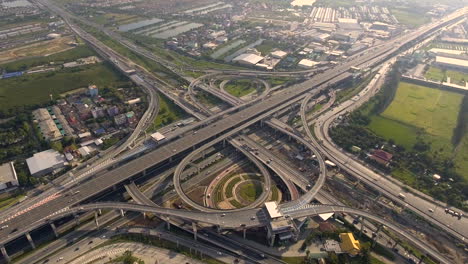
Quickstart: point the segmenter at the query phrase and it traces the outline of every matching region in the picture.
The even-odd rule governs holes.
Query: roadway
[[[194,133],[169,143],[165,145],[153,152],[143,156],[97,178],[84,183],[74,188],[78,190],[82,190],[85,195],[80,195],[70,201],[67,199],[55,199],[47,203],[46,206],[39,206],[20,216],[16,217],[14,221],[6,221],[9,227],[0,231],[1,239],[0,243],[4,244],[24,233],[23,230],[30,230],[27,227],[33,226],[42,219],[56,212],[78,203],[83,200],[89,198],[103,190],[115,185],[149,168],[155,164],[160,164],[164,161],[168,160],[178,154],[206,141],[214,135],[219,135],[241,124],[246,124],[249,120],[281,105],[289,105],[295,102],[297,97],[302,95],[312,87],[329,81],[347,77],[345,72],[352,66],[370,66],[378,64],[382,60],[398,51],[400,47],[410,41],[414,40],[422,34],[427,32],[433,28],[440,27],[444,23],[439,22],[406,38],[405,41],[398,42],[398,45],[391,41],[388,45],[380,47],[365,55],[344,63],[332,69],[321,74],[316,75],[307,81],[303,83],[292,86],[287,91],[283,91],[251,106],[246,106],[241,110],[226,117],[206,127],[199,129],[198,133]],[[12,232],[15,229],[20,229],[20,231]]]
[[[373,81],[362,91],[351,99],[321,116],[315,122],[314,133],[317,139],[321,143],[314,142],[320,151],[325,155],[333,162],[337,164],[347,172],[383,194],[389,198],[414,212],[436,226],[462,241],[468,236],[468,229],[465,228],[468,226],[468,219],[464,218],[460,220],[450,215],[445,214],[443,205],[431,198],[415,195],[416,191],[409,192],[403,191],[408,187],[389,177],[383,176],[375,172],[370,168],[364,165],[353,156],[347,153],[334,144],[329,134],[329,130],[335,121],[339,116],[344,115],[356,109],[371,98],[377,92],[380,85],[375,84],[383,80],[381,78],[390,65],[386,65],[380,71]],[[406,199],[402,201],[398,196],[399,193],[405,193]],[[310,131],[306,128],[309,138],[312,136]],[[435,213],[430,213],[428,209],[433,209]],[[300,115],[304,118],[304,114]]]

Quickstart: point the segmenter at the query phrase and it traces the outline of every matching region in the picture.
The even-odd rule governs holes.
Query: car
[[[222,217],[226,216],[226,214],[224,213],[222,213],[221,216]]]
[[[218,255],[222,255],[222,252],[218,251],[217,253]]]
[[[78,251],[79,249],[79,247],[76,247],[74,251]]]
[[[431,213],[433,213],[435,211],[431,208],[430,208],[427,210]]]
[[[88,245],[93,243],[93,240],[92,240],[88,242]]]
[[[5,229],[9,227],[8,225],[3,225],[5,226],[1,226],[0,229],[1,230]]]
[[[253,216],[249,219],[254,220],[257,218],[254,216]]]

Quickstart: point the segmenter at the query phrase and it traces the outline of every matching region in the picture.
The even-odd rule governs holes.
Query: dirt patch
[[[48,56],[56,53],[65,51],[69,49],[73,49],[74,48],[66,43],[75,41],[72,36],[63,37],[54,39],[40,42],[25,46],[4,51],[0,52],[0,63],[5,63],[11,61],[17,60],[21,58],[41,56]]]

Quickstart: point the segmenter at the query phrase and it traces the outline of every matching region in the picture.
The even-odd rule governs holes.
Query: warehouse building
[[[436,56],[436,58],[434,64],[437,66],[445,68],[457,70],[465,72],[468,72],[468,60],[462,59],[445,57],[441,56]]]
[[[19,184],[16,172],[14,166],[13,162],[11,162],[0,165],[0,191],[8,189],[17,186],[19,186]]]
[[[250,54],[246,53],[238,56],[233,59],[233,62],[236,62],[240,64],[245,65],[252,66],[258,63],[264,59],[263,57],[255,54]]]
[[[65,157],[60,153],[52,149],[34,154],[33,157],[26,159],[26,161],[29,170],[32,176],[42,176],[53,172],[62,168],[66,166],[67,164]]]

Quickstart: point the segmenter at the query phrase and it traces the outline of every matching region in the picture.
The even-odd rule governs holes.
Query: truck
[[[399,193],[398,196],[400,199],[405,200],[406,196],[402,193]]]

